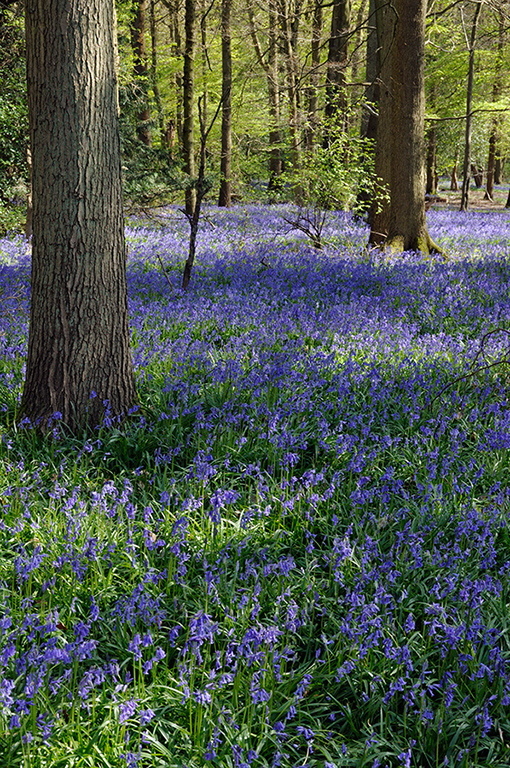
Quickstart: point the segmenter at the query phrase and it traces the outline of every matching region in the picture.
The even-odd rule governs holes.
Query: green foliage
[[[373,142],[341,132],[332,137],[327,147],[317,146],[313,153],[305,156],[301,169],[296,173],[289,176],[289,180],[298,191],[298,196],[302,198],[305,204],[322,210],[358,210],[359,200],[367,197],[371,199],[377,194],[378,188],[377,179],[373,171],[374,163]]]
[[[12,94],[0,94],[0,197],[5,201],[8,197],[8,190],[12,189],[20,181],[26,178],[27,116],[26,102],[12,100]]]
[[[178,162],[172,158],[166,148],[159,145],[147,146],[138,137],[136,131],[139,113],[144,103],[144,95],[134,83],[128,83],[121,88],[119,96],[121,110],[120,123],[123,169],[123,187],[126,200],[133,205],[142,205],[159,204],[171,201],[182,187],[184,183]],[[149,128],[154,129],[152,123]]]
[[[27,166],[28,120],[25,80],[23,20],[19,9],[14,7],[2,11],[0,30],[0,234],[20,228],[25,216],[23,204],[26,196],[28,175]]]

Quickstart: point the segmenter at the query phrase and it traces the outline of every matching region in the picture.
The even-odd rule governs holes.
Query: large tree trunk
[[[427,0],[396,0],[395,4],[397,16],[394,44],[391,51],[392,73],[392,89],[391,112],[392,133],[390,144],[391,163],[390,182],[390,193],[391,205],[387,247],[394,250],[419,250],[425,253],[439,250],[429,236],[426,224],[425,203],[424,123],[425,111],[424,69],[425,23]]]
[[[33,241],[30,325],[26,376],[22,402],[23,414],[44,429],[52,415],[59,412],[64,423],[75,430],[86,422],[97,426],[106,411],[114,417],[127,414],[136,401],[129,335],[126,278],[126,263],[122,203],[120,147],[117,108],[117,78],[114,59],[115,21],[113,0],[31,0],[26,6],[27,75],[30,133],[33,170]]]
[[[229,207],[231,203],[231,172],[232,148],[231,101],[232,73],[230,19],[231,7],[231,0],[222,0],[222,115],[221,138],[221,153],[220,170],[221,176],[218,205],[222,207]]]
[[[182,140],[184,164],[184,171],[188,174],[190,181],[194,180],[195,171],[194,150],[194,66],[195,44],[195,0],[185,0],[185,44],[183,78],[183,111]],[[195,207],[196,193],[194,188],[190,187],[185,192],[186,205],[185,205],[188,216],[192,216]]]
[[[329,42],[326,78],[326,90],[325,117],[327,121],[325,129],[324,144],[328,146],[333,128],[333,123],[345,130],[348,104],[345,90],[351,6],[350,0],[333,0],[333,7],[331,23],[331,32]]]
[[[133,53],[134,67],[134,75],[139,91],[142,106],[138,114],[137,134],[139,139],[148,146],[151,146],[150,116],[148,100],[148,70],[145,39],[146,17],[146,12],[147,0],[134,0],[132,8],[131,30],[131,44]]]
[[[463,178],[460,211],[467,211],[469,202],[470,170],[471,139],[472,125],[472,103],[474,72],[474,58],[477,26],[482,6],[484,0],[480,0],[476,5],[472,24],[469,55],[468,80],[466,98],[466,115],[465,140],[463,170]]]

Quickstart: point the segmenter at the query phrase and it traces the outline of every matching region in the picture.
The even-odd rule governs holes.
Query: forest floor
[[[502,187],[495,189],[493,200],[489,200],[485,199],[485,187],[478,189],[470,189],[468,210],[485,211],[504,211],[508,195],[508,188]],[[443,189],[440,184],[437,195],[446,200],[443,202],[435,202],[431,208],[438,210],[448,210],[457,211],[460,209],[461,195],[461,190],[452,192],[449,188],[449,181]]]
[[[55,421],[44,438],[18,418],[26,360],[30,282],[26,238],[0,239],[0,768],[378,768],[510,768],[510,387],[507,380],[510,328],[510,212],[431,210],[427,218],[430,234],[449,258],[367,251],[368,227],[345,212],[328,212],[321,251],[288,225],[293,206],[241,205],[227,210],[208,205],[197,238],[197,255],[188,292],[179,289],[189,241],[189,225],[174,207],[148,225],[129,225],[127,274],[133,359],[141,408],[139,416],[74,437]]]

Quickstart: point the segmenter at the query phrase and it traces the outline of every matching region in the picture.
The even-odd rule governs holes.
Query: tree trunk
[[[282,33],[283,48],[285,53],[285,64],[287,76],[287,88],[289,107],[289,118],[290,152],[292,169],[294,173],[298,171],[300,167],[299,108],[299,99],[296,61],[297,27],[296,16],[291,20],[288,7],[287,0],[278,0],[280,25]],[[298,198],[300,193],[298,189]]]
[[[498,185],[502,183],[502,168],[503,164],[500,152],[499,139],[496,145],[496,152],[494,172],[494,184]]]
[[[460,211],[467,211],[469,200],[470,172],[471,139],[472,123],[472,103],[474,72],[474,58],[477,26],[482,6],[484,0],[480,0],[476,5],[473,19],[469,49],[469,56],[468,79],[466,99],[466,114],[465,143],[463,169],[463,180],[462,187]]]
[[[345,130],[348,104],[345,89],[351,7],[350,0],[333,0],[333,7],[331,23],[331,32],[329,42],[326,78],[326,90],[325,117],[327,121],[324,139],[324,145],[328,147],[334,123]]]
[[[183,114],[182,137],[184,164],[184,171],[189,177],[190,182],[194,181],[195,170],[194,153],[194,118],[193,114],[194,102],[194,66],[195,44],[195,0],[185,0],[185,44],[183,78]],[[185,198],[186,211],[189,216],[193,215],[196,198],[195,190],[191,186],[186,189]]]
[[[138,114],[137,134],[139,139],[147,146],[151,146],[150,115],[148,101],[148,71],[145,40],[146,16],[146,10],[147,0],[134,0],[132,8],[132,17],[130,29],[131,35],[131,44],[133,53],[134,65],[134,74],[137,84],[143,105]]]
[[[179,14],[179,0],[164,0],[165,4],[168,8],[170,17],[169,24],[170,37],[171,41],[172,56],[178,59],[182,59],[182,45]],[[178,68],[172,80],[175,86],[175,131],[177,135],[177,143],[179,148],[183,148],[183,73]]]
[[[259,62],[266,74],[268,86],[270,123],[269,140],[270,149],[269,164],[269,189],[276,189],[279,185],[279,178],[282,172],[280,119],[280,92],[279,81],[278,48],[279,37],[277,19],[277,11],[275,7],[276,0],[269,0],[268,11],[268,40],[267,63],[261,49],[255,24],[255,20],[252,2],[248,0],[248,13],[250,28],[250,33],[256,54]]]
[[[231,177],[232,141],[231,106],[232,69],[231,50],[231,35],[230,24],[231,0],[222,0],[222,114],[221,137],[221,153],[220,170],[221,176],[218,205],[222,207],[229,207],[231,203]]]
[[[359,72],[362,59],[362,41],[365,28],[364,20],[365,18],[367,0],[361,0],[355,23],[355,36],[353,50],[351,58],[351,83],[358,83]],[[351,89],[351,96],[349,104],[349,112],[347,116],[347,126],[351,122],[349,119],[349,113],[353,115],[359,113],[360,95],[361,91],[359,86]]]
[[[425,109],[424,66],[426,0],[396,0],[395,4],[397,16],[394,44],[391,51],[392,73],[392,89],[391,112],[392,132],[390,144],[391,165],[390,180],[390,193],[391,205],[387,247],[398,251],[417,250],[427,253],[440,251],[429,236],[426,224],[425,203],[424,123]]]
[[[207,123],[208,95],[208,75],[207,77],[208,67],[207,38],[207,19],[208,11],[206,11],[206,4],[205,0],[200,0],[200,26],[201,48],[201,95],[202,111],[204,122]],[[212,6],[208,7],[210,11]]]
[[[307,90],[307,123],[305,133],[305,148],[308,153],[312,153],[317,132],[318,126],[318,121],[317,117],[318,109],[319,79],[321,41],[323,21],[322,4],[322,0],[314,0],[312,24],[311,57],[310,85]]]
[[[437,191],[437,185],[436,181],[437,177],[436,170],[436,158],[437,136],[437,132],[435,126],[431,126],[427,132],[427,152],[426,175],[426,195],[435,195]]]
[[[496,174],[496,160],[498,152],[498,144],[500,124],[501,120],[498,114],[492,118],[491,130],[489,140],[489,146],[486,187],[485,199],[493,200],[495,178]],[[498,52],[497,56],[495,77],[493,85],[492,98],[493,103],[497,102],[501,94],[502,84],[501,72],[502,68],[502,60],[504,48],[505,32],[504,15],[501,7],[498,12],[499,20]],[[500,179],[495,183],[500,183]]]
[[[437,158],[437,130],[435,122],[433,120],[426,133],[427,143],[426,170],[426,195],[435,195],[437,191],[437,174],[436,170]],[[431,111],[435,111],[436,103],[436,85],[434,81],[431,86],[429,99]]]
[[[33,0],[25,6],[29,119],[33,172],[33,241],[30,324],[27,365],[22,404],[22,413],[45,430],[52,415],[59,411],[63,422],[72,429],[98,425],[105,414],[115,417],[126,415],[136,402],[136,395],[129,336],[117,99],[117,77],[114,55],[116,30],[113,0]]]
[[[165,121],[164,110],[158,83],[157,71],[158,67],[157,54],[157,30],[156,25],[155,0],[150,0],[150,25],[151,47],[151,84],[157,109],[158,123],[162,147],[163,146],[168,148],[167,139],[167,131],[165,125]]]
[[[477,165],[471,163],[471,171],[475,184],[476,188],[480,189],[483,185],[483,169],[479,169]]]
[[[373,202],[370,211],[370,226],[369,245],[384,246],[389,230],[390,214],[390,205],[389,194],[391,183],[391,148],[392,126],[392,106],[391,57],[394,45],[395,29],[397,18],[394,6],[383,0],[374,0],[375,25],[377,33],[378,69],[377,89],[378,109],[372,124],[376,129],[376,147],[374,172],[378,181],[378,189],[380,193]]]
[[[270,176],[269,185],[271,189],[278,186],[282,170],[280,116],[280,95],[278,49],[278,33],[277,14],[273,0],[270,0],[268,17],[269,27],[268,58],[268,68],[267,75],[271,126],[269,135],[270,149]]]
[[[486,190],[484,199],[491,201],[493,200],[494,190],[495,165],[496,155],[497,138],[498,124],[496,120],[494,120],[491,127],[491,132],[489,138],[488,162],[487,169]]]
[[[451,179],[450,190],[453,191],[458,191],[458,181],[457,172],[458,162],[456,157],[456,159],[452,170]]]
[[[369,13],[367,29],[366,54],[366,81],[370,84],[366,87],[364,102],[362,106],[361,125],[360,134],[362,138],[367,138],[375,140],[377,135],[377,105],[379,98],[379,88],[378,79],[380,75],[381,59],[379,46],[376,20],[377,18],[375,0],[370,0],[369,5]]]
[[[368,168],[371,163],[373,148],[377,135],[379,89],[379,77],[381,64],[377,30],[375,0],[370,0],[369,5],[367,27],[365,80],[369,84],[366,88],[361,108],[360,135],[361,139],[367,139],[363,153],[362,161]],[[370,191],[362,187],[358,192],[356,202],[356,211],[359,215],[368,214],[368,222],[372,224],[372,217],[375,213],[375,206]]]

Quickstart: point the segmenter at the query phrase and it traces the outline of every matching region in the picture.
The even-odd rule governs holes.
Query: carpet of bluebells
[[[343,213],[330,214],[321,251],[287,223],[288,209],[239,206],[227,212],[208,207],[200,230],[196,268],[186,295],[179,288],[188,235],[185,223],[170,209],[157,221],[128,227],[128,275],[133,351],[141,403],[139,413],[125,424],[106,422],[96,433],[70,437],[55,419],[52,433],[43,439],[17,420],[26,348],[30,255],[22,238],[0,240],[0,765],[48,768],[82,766],[263,768],[501,767],[510,765],[510,428],[508,351],[510,326],[510,213],[429,212],[430,233],[445,249],[444,257],[368,253],[366,227]]]

